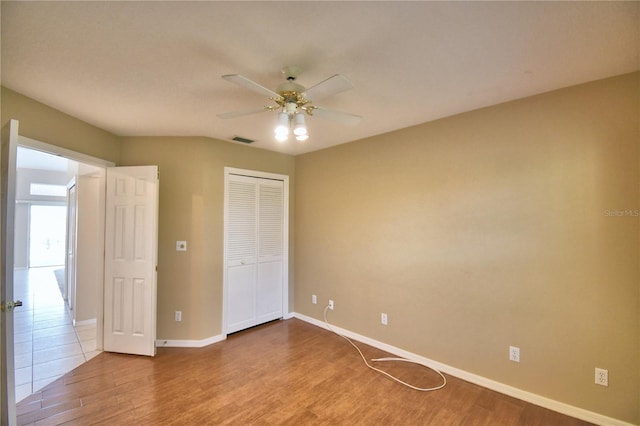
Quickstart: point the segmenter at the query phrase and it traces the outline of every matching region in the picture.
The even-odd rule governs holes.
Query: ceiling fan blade
[[[279,94],[239,74],[231,74],[229,75],[223,75],[222,78],[228,81],[253,91],[259,94],[264,95],[269,97],[280,98]]]
[[[262,107],[262,108],[238,111],[231,112],[219,114],[217,114],[217,117],[224,119],[234,118],[249,115],[267,111],[271,110],[268,108],[270,107]]]
[[[313,86],[305,91],[304,94],[305,98],[309,100],[316,101],[334,95],[343,91],[351,89],[354,87],[350,81],[340,74],[337,74]]]
[[[357,125],[362,119],[362,117],[354,114],[333,110],[326,109],[319,107],[314,107],[311,113],[312,116],[314,116],[347,125]]]

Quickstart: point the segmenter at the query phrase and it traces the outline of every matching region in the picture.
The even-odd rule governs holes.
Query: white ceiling
[[[257,140],[252,146],[292,154],[304,153],[530,95],[638,70],[640,38],[640,2],[331,2],[325,1],[267,2],[12,2],[2,1],[2,85],[121,136],[206,136],[227,141],[235,135]],[[318,103],[324,107],[363,115],[363,121],[353,128],[313,117],[307,120],[311,137],[305,142],[290,141],[280,145],[273,138],[275,112],[223,120],[215,114],[255,108],[270,104],[264,97],[220,79],[223,74],[239,73],[273,90],[282,81],[281,68],[293,64],[305,69],[297,81],[307,88],[337,73],[345,75],[356,87]]]

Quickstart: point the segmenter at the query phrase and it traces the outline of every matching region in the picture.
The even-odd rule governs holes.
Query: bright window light
[[[67,187],[64,185],[56,185],[46,184],[30,183],[30,194],[38,196],[51,196],[66,197],[67,193]]]

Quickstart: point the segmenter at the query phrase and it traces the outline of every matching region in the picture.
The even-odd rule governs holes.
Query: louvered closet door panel
[[[256,303],[257,291],[256,286],[257,264],[257,212],[257,179],[243,176],[230,176],[227,189],[228,202],[227,209],[227,277],[228,283],[227,306],[227,332],[230,333],[256,325]]]
[[[255,178],[250,178],[242,176],[235,176],[229,181],[228,194],[228,221],[227,225],[228,239],[228,252],[227,254],[228,266],[234,266],[257,263],[257,183]]]
[[[283,258],[284,186],[282,181],[259,179],[258,184],[258,257],[257,284],[257,322],[261,323],[282,317],[283,311],[282,300],[283,282]]]

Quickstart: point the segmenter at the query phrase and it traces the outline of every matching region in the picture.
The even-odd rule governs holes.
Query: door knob
[[[13,302],[7,302],[6,305],[6,311],[8,312],[12,312],[15,307],[19,307],[23,305],[23,301],[17,300]],[[1,304],[0,305],[1,311],[4,312],[5,310],[5,304],[3,303]]]

